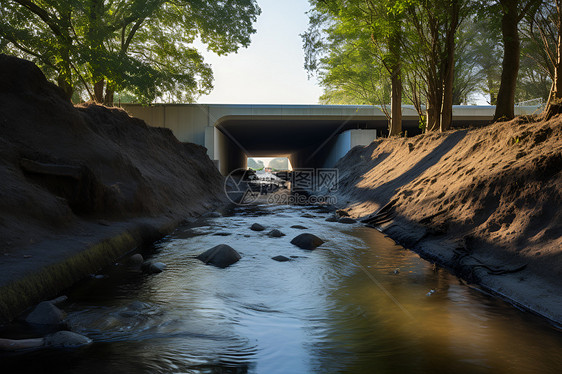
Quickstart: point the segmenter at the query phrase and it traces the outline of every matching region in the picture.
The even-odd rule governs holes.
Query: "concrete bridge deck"
[[[246,157],[268,157],[282,156],[289,157],[293,167],[330,167],[354,145],[367,145],[378,136],[386,135],[388,122],[384,113],[378,107],[355,105],[255,105],[233,104],[158,104],[147,106],[136,104],[122,104],[123,108],[132,115],[144,119],[149,125],[170,128],[181,142],[191,142],[205,146],[211,159],[216,160],[222,173],[225,174],[239,167],[246,167]],[[493,118],[495,106],[453,106],[453,127],[480,126],[486,124]],[[412,106],[403,106],[403,129],[410,135],[420,134],[418,114]],[[516,114],[531,114],[537,111],[537,106],[530,107],[516,107]]]

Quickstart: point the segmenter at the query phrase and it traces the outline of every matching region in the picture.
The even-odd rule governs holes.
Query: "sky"
[[[201,96],[196,102],[201,103],[244,104],[317,104],[322,91],[314,79],[308,80],[307,73],[304,69],[304,54],[300,35],[307,30],[308,18],[305,13],[309,8],[308,0],[257,0],[262,12],[254,26],[257,31],[252,37],[252,42],[248,48],[240,49],[238,53],[225,56],[219,56],[202,48],[201,50],[206,62],[212,65],[214,77],[214,90],[208,95]]]

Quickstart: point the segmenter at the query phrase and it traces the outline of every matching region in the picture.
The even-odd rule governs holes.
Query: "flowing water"
[[[104,271],[105,278],[86,280],[68,292],[69,300],[64,307],[74,330],[92,338],[95,344],[78,350],[42,350],[0,355],[2,372],[33,373],[415,373],[560,373],[562,368],[562,332],[542,320],[465,285],[446,271],[435,267],[373,229],[358,224],[350,225],[326,222],[327,213],[306,207],[263,205],[237,208],[232,214],[224,217],[201,219],[186,225],[145,251],[151,260],[167,263],[164,273],[149,275],[118,265]],[[222,242],[233,246],[243,258],[226,270],[206,265],[193,257]],[[291,239],[302,232],[311,232],[327,241],[315,251],[303,251],[289,243]],[[265,234],[276,227],[287,235],[281,238],[270,238]],[[252,232],[249,228],[256,221],[267,228],[262,232]],[[271,259],[279,254],[292,259],[287,262],[278,262]],[[298,224],[309,228],[305,230],[289,227]],[[302,217],[307,213],[315,217]]]

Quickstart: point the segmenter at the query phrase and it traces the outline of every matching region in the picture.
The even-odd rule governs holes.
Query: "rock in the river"
[[[206,264],[210,264],[220,268],[225,268],[235,263],[241,259],[240,254],[230,246],[224,244],[220,244],[204,252],[196,257],[196,258],[200,260]]]
[[[299,235],[291,240],[291,244],[295,245],[302,249],[309,250],[313,250],[324,243],[324,241],[318,237],[312,234],[308,233],[304,233]]]
[[[265,227],[257,223],[254,223],[250,228],[251,230],[256,231],[261,231],[265,230]]]
[[[92,340],[87,337],[73,332],[67,331],[60,331],[53,334],[44,337],[44,346],[48,347],[67,348],[76,348],[88,345],[92,343]]]
[[[37,305],[33,311],[26,317],[26,322],[31,324],[46,325],[57,325],[62,323],[65,318],[65,313],[54,305],[51,301],[43,301]]]
[[[357,222],[355,219],[348,217],[342,217],[337,220],[338,223],[351,224],[353,224]]]
[[[331,222],[337,222],[338,220],[335,216],[331,216],[329,217],[324,221]]]
[[[286,235],[280,231],[276,229],[272,229],[267,235],[270,237],[278,238]]]
[[[294,225],[292,226],[291,227],[291,228],[300,229],[304,230],[309,228],[306,227],[301,225]]]
[[[336,215],[337,215],[341,217],[349,217],[349,213],[347,211],[343,210],[338,210],[336,211]]]
[[[284,262],[291,261],[291,259],[281,255],[279,255],[271,258],[274,260],[280,262]]]
[[[123,264],[130,266],[140,266],[144,261],[144,259],[142,255],[138,253],[135,254],[129,257],[123,261]]]
[[[166,267],[167,266],[163,263],[159,262],[153,262],[155,263],[150,262],[147,262],[143,263],[141,268],[145,273],[150,274],[154,274],[161,273]]]
[[[304,214],[300,217],[307,218],[314,218],[317,216],[307,213]]]

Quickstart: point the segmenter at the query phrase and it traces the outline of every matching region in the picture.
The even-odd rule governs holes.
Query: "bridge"
[[[122,104],[122,107],[132,115],[146,121],[149,125],[169,128],[181,142],[192,142],[206,147],[210,158],[215,161],[220,171],[225,175],[238,168],[245,168],[247,157],[288,157],[294,168],[331,167],[353,147],[359,145],[367,145],[377,137],[386,135],[388,123],[386,116],[379,108],[372,106],[342,105],[253,105],[231,104],[156,104],[148,106],[137,104]],[[481,126],[489,122],[493,117],[495,106],[453,106],[453,127]],[[403,130],[408,136],[420,134],[418,114],[412,106],[403,106]],[[516,114],[531,114],[537,111],[537,106],[530,107],[516,107]]]

